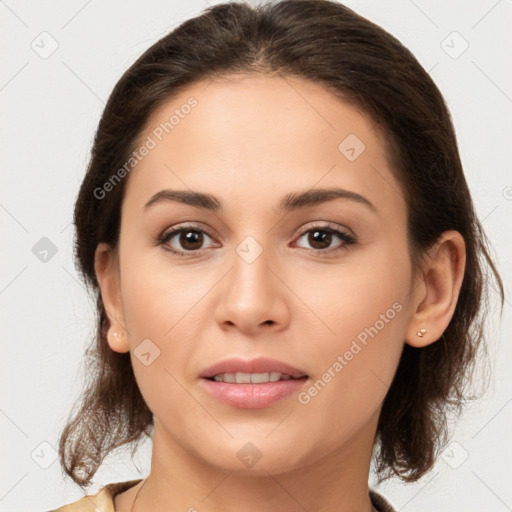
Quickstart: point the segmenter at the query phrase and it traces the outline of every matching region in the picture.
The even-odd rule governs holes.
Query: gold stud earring
[[[423,337],[426,332],[427,332],[425,328],[420,329],[417,333],[418,338],[419,337]]]

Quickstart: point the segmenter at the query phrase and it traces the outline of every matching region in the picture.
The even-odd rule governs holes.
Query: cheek
[[[190,319],[194,314],[194,306],[206,295],[213,284],[204,279],[204,274],[189,272],[182,267],[173,265],[158,248],[150,251],[133,251],[122,260],[121,273],[121,291],[126,324],[130,334],[134,340],[143,337],[153,337],[157,340],[166,340],[173,337],[174,333],[181,328],[183,324],[190,323]]]
[[[151,411],[158,412],[173,408],[177,411],[181,403],[187,403],[187,398],[178,382],[183,382],[183,373],[197,348],[191,340],[196,339],[201,328],[201,321],[197,316],[200,309],[197,305],[208,290],[208,283],[199,279],[191,279],[191,275],[170,264],[165,257],[156,258],[146,250],[138,252],[133,249],[121,259],[121,293],[125,319],[132,355],[132,364],[139,389]]]
[[[408,320],[407,305],[410,281],[410,265],[405,248],[401,253],[382,247],[345,266],[334,266],[329,274],[319,273],[314,280],[315,287],[311,287],[312,275],[304,276],[302,283],[302,294],[309,290],[307,304],[318,316],[317,331],[309,331],[314,347],[308,347],[308,357],[318,362],[315,381],[302,397],[302,403],[315,409],[315,414],[326,415],[323,421],[330,421],[342,428],[351,428],[347,423],[347,414],[352,415],[354,428],[362,421],[369,419],[384,398],[394,376],[403,347],[403,341]]]
[[[395,335],[403,333],[407,320],[405,312],[411,281],[411,271],[409,258],[405,247],[398,252],[393,244],[380,244],[370,249],[351,253],[343,263],[323,268],[319,266],[308,272],[298,273],[294,278],[294,286],[299,296],[304,298],[309,310],[315,314],[323,333],[327,333],[328,346],[334,341],[338,348],[361,334],[360,338],[364,339],[365,330],[375,326],[379,332],[380,337],[393,339]]]

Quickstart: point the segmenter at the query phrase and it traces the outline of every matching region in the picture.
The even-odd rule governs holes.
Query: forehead
[[[390,169],[384,138],[372,119],[347,103],[340,101],[319,84],[294,77],[249,74],[204,80],[189,86],[153,112],[139,140],[139,147],[144,144],[152,147],[131,172],[125,199],[140,203],[163,188],[193,189],[233,198],[244,194],[246,201],[261,202],[262,193],[267,200],[275,194],[276,201],[293,185],[299,189],[337,185],[364,194],[377,204],[392,200],[397,207],[406,208],[399,185]]]

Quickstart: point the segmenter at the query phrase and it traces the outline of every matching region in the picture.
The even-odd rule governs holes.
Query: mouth
[[[198,377],[221,380],[225,382],[251,383],[272,382],[290,379],[298,379],[308,376],[306,372],[287,363],[274,359],[260,357],[249,360],[240,358],[234,358],[226,359],[216,363],[202,371]]]
[[[294,377],[288,374],[277,372],[247,373],[241,372],[237,372],[235,373],[221,373],[211,377],[207,377],[208,380],[233,384],[264,384],[270,382],[274,382],[290,380],[304,380],[309,377],[306,375],[298,377]]]
[[[199,376],[207,392],[222,403],[238,408],[255,409],[269,406],[300,390],[309,379],[309,375],[304,371],[281,361],[264,358],[258,358],[253,360],[233,359],[225,360],[215,364],[202,372]]]

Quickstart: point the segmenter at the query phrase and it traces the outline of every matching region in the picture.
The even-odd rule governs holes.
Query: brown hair
[[[91,159],[75,205],[76,264],[97,301],[97,335],[88,353],[88,383],[59,439],[60,461],[67,475],[85,488],[107,455],[116,448],[138,442],[152,431],[153,417],[141,395],[134,376],[129,354],[114,353],[105,341],[109,323],[98,289],[94,268],[95,249],[101,241],[116,249],[119,235],[121,205],[127,179],[121,180],[102,200],[94,193],[129,159],[151,114],[174,95],[197,80],[236,73],[275,73],[311,80],[326,87],[332,94],[362,110],[380,126],[387,139],[389,158],[403,187],[408,206],[408,235],[414,269],[426,249],[432,246],[445,230],[458,230],[466,242],[466,270],[453,318],[439,340],[421,349],[405,345],[394,380],[386,396],[378,424],[375,447],[376,468],[381,481],[394,474],[407,481],[416,481],[431,468],[446,437],[448,411],[460,411],[467,394],[466,386],[484,338],[484,315],[488,307],[487,278],[495,278],[503,306],[503,284],[490,256],[486,237],[476,216],[460,160],[456,138],[448,109],[434,82],[408,49],[383,29],[344,6],[329,0],[287,0],[253,7],[243,3],[232,2],[208,8],[200,16],[187,20],[151,47],[121,77],[110,96],[97,129]]]

